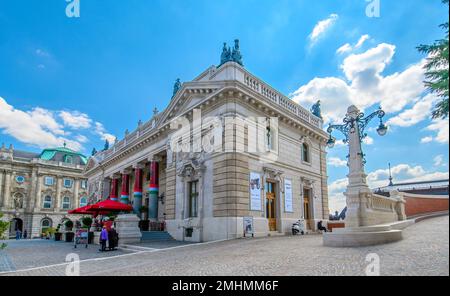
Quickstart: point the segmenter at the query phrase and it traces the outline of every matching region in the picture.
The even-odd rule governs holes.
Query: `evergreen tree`
[[[437,103],[432,113],[432,118],[446,118],[449,113],[449,21],[439,26],[444,29],[446,34],[444,39],[437,40],[431,45],[419,45],[417,48],[419,51],[428,55],[427,61],[424,67],[426,71],[425,73],[426,81],[424,81],[425,85],[430,92],[434,93],[442,99],[442,100]],[[443,4],[448,5],[450,0],[442,0]]]

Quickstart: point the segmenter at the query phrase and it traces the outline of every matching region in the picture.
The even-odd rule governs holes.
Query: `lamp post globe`
[[[377,129],[377,131],[378,135],[382,136],[386,135],[386,134],[388,130],[388,129],[387,125],[381,122]]]

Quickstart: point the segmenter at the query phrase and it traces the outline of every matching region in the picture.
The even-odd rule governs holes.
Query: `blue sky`
[[[448,18],[448,8],[437,0],[395,1],[380,0],[380,18],[370,18],[365,13],[368,2],[363,0],[345,1],[259,1],[141,0],[118,1],[80,0],[80,18],[68,18],[65,13],[67,3],[63,0],[31,1],[0,0],[0,142],[11,143],[18,149],[39,151],[42,147],[60,145],[64,142],[88,155],[93,147],[101,148],[105,138],[122,137],[126,128],[133,130],[138,120],[149,120],[154,107],[163,110],[170,100],[174,79],[189,81],[209,66],[219,62],[222,44],[240,38],[245,68],[307,108],[317,99],[321,99],[327,123],[341,118],[346,107],[353,102],[368,113],[381,104],[386,111],[390,126],[390,133],[382,139],[371,129],[364,149],[367,155],[367,170],[371,187],[385,184],[387,163],[392,162],[395,180],[423,180],[448,177],[448,121],[431,121],[429,111],[437,99],[423,91],[422,55],[416,51],[415,46],[443,37],[443,31],[437,26]],[[342,207],[347,167],[344,162],[347,147],[339,145],[329,152],[329,180],[332,209]]]

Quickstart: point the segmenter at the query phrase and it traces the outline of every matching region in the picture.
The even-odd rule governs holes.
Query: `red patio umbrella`
[[[129,212],[133,211],[133,207],[130,205],[115,201],[112,200],[108,198],[108,199],[99,202],[91,206],[92,207],[88,211],[95,212]]]
[[[68,211],[69,214],[87,214],[92,215],[95,213],[89,210],[92,206],[93,205],[88,205],[86,206],[81,207]]]

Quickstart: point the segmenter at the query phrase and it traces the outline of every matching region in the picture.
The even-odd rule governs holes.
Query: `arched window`
[[[48,218],[44,218],[41,222],[41,232],[45,232],[48,228],[52,227],[52,220]]]
[[[52,197],[48,195],[44,197],[43,207],[44,209],[48,209],[52,208]]]
[[[87,204],[87,198],[86,197],[82,197],[80,200],[80,207],[86,206]]]
[[[72,164],[73,162],[73,157],[70,155],[65,155],[64,157],[64,161],[65,163],[69,163]]]
[[[305,143],[303,143],[302,146],[302,161],[310,163],[310,156],[309,145]]]
[[[64,198],[63,196],[62,207],[65,211],[66,210],[70,209],[70,198],[68,196],[65,196]]]

